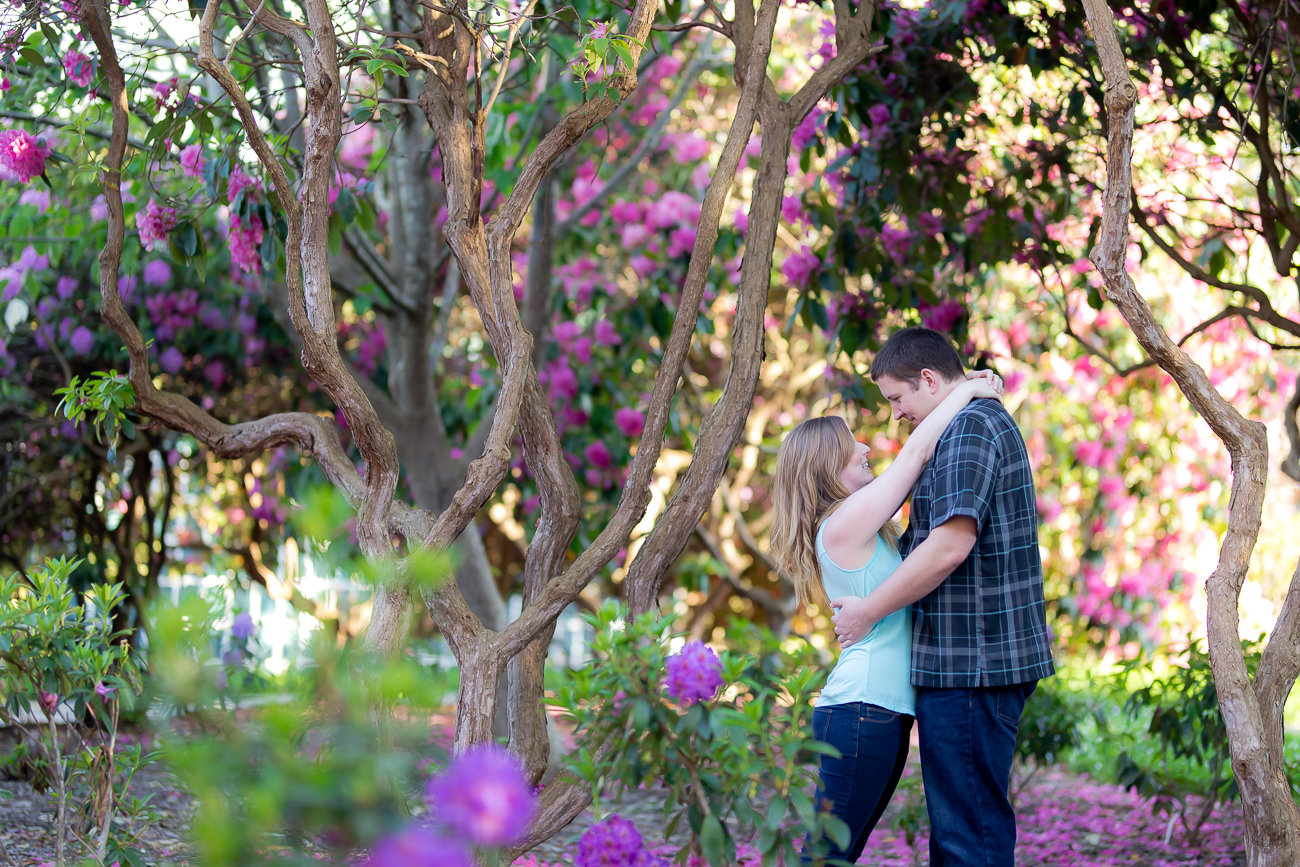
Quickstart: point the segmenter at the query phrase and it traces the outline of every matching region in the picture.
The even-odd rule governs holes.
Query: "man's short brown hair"
[[[917,326],[900,329],[892,334],[874,357],[870,371],[871,379],[878,380],[882,375],[913,385],[919,380],[923,369],[929,369],[946,380],[950,381],[963,378],[965,373],[961,358],[948,338],[939,332],[931,329]]]

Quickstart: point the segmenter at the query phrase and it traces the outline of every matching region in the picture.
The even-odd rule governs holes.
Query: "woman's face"
[[[859,442],[855,442],[853,455],[846,466],[839,472],[839,478],[850,493],[856,492],[874,479],[868,465],[870,450],[868,446]]]

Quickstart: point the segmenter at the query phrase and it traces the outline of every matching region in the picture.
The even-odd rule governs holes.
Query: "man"
[[[1007,794],[1019,718],[1039,679],[1055,673],[1046,621],[1033,480],[1025,443],[1008,411],[997,401],[978,400],[960,412],[941,436],[933,458],[913,489],[909,526],[899,543],[906,559],[890,578],[865,598],[845,597],[831,601],[840,611],[832,618],[842,647],[856,643],[888,614],[914,602],[912,664],[924,786],[931,825],[930,867],[1013,867],[1017,825]],[[965,377],[960,357],[945,336],[926,328],[905,328],[893,334],[876,355],[870,373],[900,420],[922,421]]]

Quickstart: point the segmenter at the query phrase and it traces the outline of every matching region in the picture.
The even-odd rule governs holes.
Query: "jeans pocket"
[[[812,724],[814,739],[821,742],[827,742],[827,736],[830,723],[831,713],[829,709],[819,708],[814,709]]]
[[[996,712],[999,720],[1017,730],[1026,700],[1026,692],[1019,684],[998,689],[996,697]]]
[[[861,716],[862,721],[873,724],[884,725],[895,722],[900,716],[899,712],[893,711],[874,705],[863,705],[863,710]]]

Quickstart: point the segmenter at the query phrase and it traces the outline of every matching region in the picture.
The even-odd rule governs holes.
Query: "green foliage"
[[[668,792],[664,802],[665,840],[685,823],[691,839],[678,858],[700,853],[713,866],[734,863],[737,842],[751,841],[763,854],[764,864],[799,864],[793,841],[810,834],[812,851],[822,864],[831,840],[847,846],[848,826],[815,806],[811,794],[816,787],[815,759],[818,754],[836,754],[832,747],[814,740],[811,733],[812,695],[822,685],[824,667],[807,664],[809,649],[798,646],[787,652],[774,637],[750,628],[737,637],[751,653],[722,653],[723,691],[722,698],[682,708],[660,686],[668,653],[669,619],[650,616],[628,622],[624,610],[611,601],[588,619],[596,631],[591,666],[562,675],[554,701],[576,725],[577,748],[570,758],[570,771],[591,785],[599,812],[602,799],[642,785],[661,784]],[[771,801],[760,801],[770,791]]]
[[[56,411],[75,423],[90,420],[96,432],[97,440],[108,445],[109,461],[113,462],[121,433],[129,439],[135,439],[136,427],[125,411],[134,405],[135,399],[133,388],[126,376],[111,369],[108,373],[97,370],[82,382],[75,374],[67,386],[55,390],[54,395],[62,397]]]
[[[48,561],[24,582],[14,574],[0,581],[0,721],[22,733],[21,760],[29,765],[37,791],[50,793],[56,803],[56,864],[63,867],[68,841],[101,861],[129,861],[136,856],[130,845],[148,825],[148,801],[129,797],[127,789],[134,774],[153,759],[137,746],[125,747],[118,743],[120,711],[133,709],[138,698],[139,664],[129,644],[129,631],[115,628],[111,614],[122,600],[122,585],[94,584],[79,601],[68,580],[79,561],[60,559]]]
[[[301,692],[289,703],[264,705],[252,713],[225,708],[228,694],[212,628],[218,612],[195,596],[179,607],[164,607],[154,614],[158,644],[152,660],[158,700],[191,711],[199,732],[175,722],[159,734],[165,760],[198,803],[191,827],[201,863],[208,867],[270,863],[318,863],[312,848],[342,862],[350,852],[400,828],[405,822],[424,767],[440,751],[427,743],[427,713],[439,706],[447,684],[408,657],[378,662],[360,652],[341,651],[324,639],[312,647],[313,664],[303,673]]]

